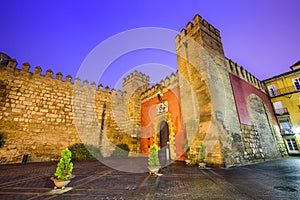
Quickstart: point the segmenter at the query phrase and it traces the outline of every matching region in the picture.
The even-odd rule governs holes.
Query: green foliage
[[[72,176],[73,167],[73,163],[71,162],[72,152],[67,148],[61,151],[61,157],[58,164],[57,165],[56,171],[54,175],[59,179],[66,180],[71,178]]]
[[[199,161],[204,162],[206,153],[206,148],[204,144],[202,143],[200,143],[199,159]]]
[[[191,159],[190,147],[189,147],[186,149],[187,159]]]
[[[128,157],[128,155],[130,151],[130,149],[128,145],[123,143],[122,144],[118,144],[113,152],[112,151],[111,157],[120,158]]]
[[[103,157],[99,148],[96,147],[91,145],[85,145],[82,143],[77,143],[70,146],[69,149],[72,153],[72,160],[93,160],[96,158],[100,159],[101,158]]]
[[[0,149],[4,144],[4,134],[2,133],[0,133]]]
[[[158,156],[158,149],[156,145],[151,145],[149,150],[148,161],[148,165],[151,167],[156,166],[160,166],[160,164]]]
[[[187,159],[190,159],[190,147],[188,143],[188,141],[186,138],[185,143],[185,147],[186,151]]]

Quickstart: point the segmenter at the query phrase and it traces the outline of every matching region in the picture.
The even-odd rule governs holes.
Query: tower
[[[122,86],[123,90],[126,94],[124,97],[124,101],[122,104],[126,107],[123,116],[125,116],[126,128],[126,132],[132,136],[136,141],[137,145],[136,146],[138,150],[139,148],[139,140],[141,121],[141,93],[148,89],[150,84],[149,81],[150,81],[150,77],[142,73],[135,70],[135,71],[130,74],[123,79]]]
[[[149,83],[150,79],[149,76],[146,75],[140,72],[138,72],[135,70],[134,72],[130,74],[126,77],[123,79],[122,86],[123,90],[129,94],[133,93],[134,92],[138,89],[142,87],[145,89],[149,88]]]
[[[225,111],[224,103],[228,101],[234,106],[232,96],[226,96],[227,90],[232,91],[225,87],[230,86],[229,80],[226,76],[226,66],[223,48],[219,31],[206,21],[202,19],[198,14],[193,19],[193,23],[189,22],[176,38],[176,47],[178,67],[179,79],[180,95],[183,123],[185,127],[187,142],[192,154],[198,155],[201,142],[206,145],[208,153],[206,158],[207,162],[217,166],[224,166],[226,162],[222,150],[222,144],[220,140],[220,136],[223,132],[226,136],[226,131],[221,129],[218,123],[223,123]]]

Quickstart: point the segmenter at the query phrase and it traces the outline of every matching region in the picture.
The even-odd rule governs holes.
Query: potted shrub
[[[72,153],[68,148],[64,148],[61,153],[61,157],[58,164],[57,165],[56,171],[54,175],[55,175],[55,178],[53,178],[54,183],[56,187],[55,188],[55,189],[58,188],[64,189],[67,184],[69,184],[71,178],[73,178],[72,174],[73,168],[73,164],[71,161]]]
[[[158,172],[160,168],[160,164],[158,156],[158,149],[156,145],[151,145],[149,150],[148,161],[148,165],[149,173],[154,175],[158,175]]]
[[[199,157],[198,164],[200,168],[205,168],[206,164],[205,160],[206,152],[206,148],[204,144],[202,143],[200,143]]]
[[[185,161],[187,165],[191,165],[192,164],[192,160],[190,151],[190,147],[188,147],[186,151],[186,153],[187,157],[186,157]]]

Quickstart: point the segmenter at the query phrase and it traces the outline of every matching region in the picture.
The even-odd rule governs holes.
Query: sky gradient
[[[220,30],[225,56],[242,66],[255,76],[261,80],[289,71],[289,67],[300,60],[300,1],[296,0],[196,0],[179,1],[175,0],[154,0],[148,1],[142,0],[110,1],[90,0],[84,1],[60,0],[30,0],[26,1],[4,0],[1,4],[0,16],[1,20],[0,50],[18,61],[18,68],[25,62],[29,62],[31,66],[31,71],[37,66],[41,66],[45,75],[46,69],[52,69],[54,73],[62,72],[64,76],[71,75],[74,80],[80,67],[88,55],[100,44],[114,35],[133,29],[145,27],[158,27],[170,29],[179,32],[196,14],[200,15],[215,27]],[[156,81],[177,68],[176,61],[176,56],[169,53],[157,50],[146,49],[142,52],[131,52],[118,58],[110,65],[106,75],[101,78],[100,82],[111,87],[116,87],[116,82],[129,72],[142,66],[142,72],[153,71],[161,75]],[[168,38],[173,42],[175,52],[175,38]],[[98,55],[99,60],[103,59],[102,55]],[[117,44],[110,48],[115,49]]]

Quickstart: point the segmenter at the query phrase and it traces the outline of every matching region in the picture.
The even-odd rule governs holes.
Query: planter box
[[[148,166],[149,172],[149,174],[152,174],[157,175],[160,168],[160,166]]]

